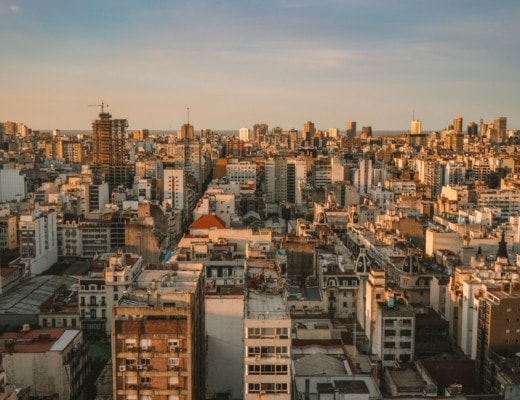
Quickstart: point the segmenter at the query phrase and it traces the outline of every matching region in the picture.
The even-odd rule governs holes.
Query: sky
[[[176,130],[189,119],[196,129],[238,129],[262,122],[274,127],[301,129],[304,121],[313,121],[318,129],[337,127],[344,132],[347,120],[357,121],[358,128],[369,124],[375,130],[409,130],[412,118],[421,119],[423,131],[440,130],[452,123],[454,117],[462,116],[465,122],[491,122],[495,116],[507,116],[509,128],[520,128],[520,0],[319,0],[134,0],[0,0],[0,121],[22,122],[32,129],[89,129],[100,108],[88,106],[105,102],[114,118],[127,118],[131,129]]]

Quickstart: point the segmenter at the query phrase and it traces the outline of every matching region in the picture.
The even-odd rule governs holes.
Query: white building
[[[236,159],[230,159],[226,167],[226,176],[229,180],[238,182],[242,184],[252,184],[254,189],[256,186],[256,163],[249,161],[239,161]]]
[[[248,142],[249,140],[249,129],[247,128],[241,128],[239,131],[239,139],[245,142]]]
[[[163,197],[164,201],[172,206],[172,208],[179,210],[184,210],[185,204],[185,171],[181,168],[164,168],[164,181],[163,186],[164,190]]]
[[[31,274],[41,274],[58,261],[57,221],[56,211],[49,211],[45,212],[38,208],[30,212],[21,215],[18,223],[20,252],[20,258],[29,262]]]
[[[359,161],[359,165],[357,169],[354,174],[354,185],[358,191],[362,195],[366,195],[373,183],[373,173],[372,160],[369,158],[364,158]]]
[[[216,189],[212,190],[208,189],[203,197],[199,201],[193,212],[193,220],[195,221],[203,215],[213,214],[225,222],[227,228],[229,227],[231,222],[231,217],[236,213],[235,202],[235,195],[232,193],[224,193]]]
[[[207,336],[207,355],[208,365],[207,394],[211,396],[223,393],[227,394],[233,399],[241,398],[243,394],[243,384],[241,380],[236,378],[243,374],[244,360],[244,349],[242,345],[244,330],[244,293],[233,293],[227,294],[215,293],[205,295],[205,323]],[[222,369],[223,363],[226,367]]]
[[[23,175],[19,169],[10,168],[8,169],[0,169],[0,203],[8,202],[16,200],[20,198],[25,199],[27,192],[25,179],[25,175]]]
[[[266,400],[291,400],[291,320],[286,308],[285,301],[281,295],[264,292],[249,291],[246,296],[244,331],[245,360],[244,364],[244,400],[256,400],[260,397]]]

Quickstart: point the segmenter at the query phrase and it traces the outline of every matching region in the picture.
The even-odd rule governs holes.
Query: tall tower
[[[347,137],[355,137],[356,135],[356,123],[357,122],[348,120],[347,122],[346,129],[346,133]]]
[[[110,191],[120,185],[127,187],[131,187],[133,178],[133,166],[130,162],[129,157],[129,152],[125,150],[125,133],[129,122],[125,119],[113,119],[110,113],[104,112],[103,107],[98,119],[92,123],[93,137],[93,145],[91,157],[91,164],[93,172],[98,173],[103,173],[109,185]]]
[[[421,134],[422,129],[422,125],[420,120],[415,119],[411,121],[411,128],[410,133],[413,134]]]
[[[453,118],[453,128],[455,131],[456,132],[463,132],[463,117],[459,116]]]
[[[313,139],[314,134],[316,131],[314,123],[311,121],[305,121],[303,125],[302,134],[303,141],[304,140],[309,141]]]
[[[498,133],[499,138],[503,141],[506,139],[507,123],[507,117],[495,117],[493,123],[493,127]]]

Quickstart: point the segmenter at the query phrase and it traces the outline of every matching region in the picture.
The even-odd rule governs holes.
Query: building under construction
[[[125,150],[126,130],[129,122],[125,119],[112,119],[111,114],[104,112],[103,105],[98,119],[94,121],[92,125],[93,133],[93,145],[91,157],[91,164],[93,172],[98,173],[103,173],[111,191],[118,186],[131,187],[134,173],[134,168],[129,159],[129,152]]]

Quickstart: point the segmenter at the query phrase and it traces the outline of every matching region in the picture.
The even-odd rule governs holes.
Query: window
[[[42,327],[46,328],[48,326],[48,322],[46,318],[43,318],[42,321]]]
[[[145,365],[151,365],[151,359],[149,358],[141,358],[140,360],[140,364]]]
[[[141,385],[146,386],[150,386],[151,384],[151,377],[149,376],[142,376],[141,375],[140,380]]]

